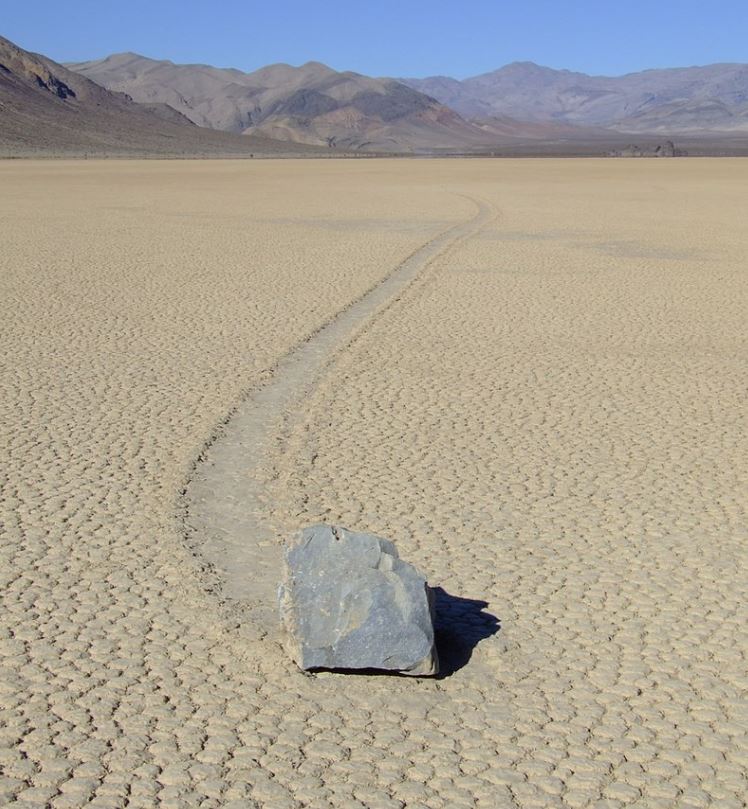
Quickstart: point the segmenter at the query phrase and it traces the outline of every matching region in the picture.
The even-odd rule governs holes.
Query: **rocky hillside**
[[[43,56],[26,51],[0,36],[0,156],[44,154],[112,154],[185,155],[220,154],[270,154],[288,151],[288,145],[260,138],[244,138],[229,134],[202,129],[172,108],[160,103],[138,104],[124,94],[113,92]]]

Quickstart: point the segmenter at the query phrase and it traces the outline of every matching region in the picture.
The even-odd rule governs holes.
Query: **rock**
[[[371,535],[322,524],[303,529],[286,553],[285,576],[279,588],[280,617],[288,651],[300,669],[377,669],[395,671],[417,676],[438,674],[438,659],[434,642],[433,613],[433,595],[424,578],[413,566],[401,560],[392,541]]]
[[[674,145],[672,141],[668,140],[663,144],[659,144],[655,149],[655,156],[662,157],[672,157],[676,156],[676,150]]]
[[[608,155],[614,157],[676,157],[687,156],[687,151],[677,148],[671,140],[669,140],[655,146],[643,147],[633,144],[627,146],[620,150],[615,150],[608,152]]]

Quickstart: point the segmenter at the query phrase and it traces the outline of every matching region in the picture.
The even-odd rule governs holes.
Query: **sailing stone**
[[[380,669],[417,676],[430,676],[438,673],[438,661],[434,637],[434,599],[424,577],[411,565],[401,560],[392,541],[366,533],[355,533],[344,528],[321,524],[302,529],[286,553],[284,578],[279,588],[280,619],[288,652],[301,669]]]

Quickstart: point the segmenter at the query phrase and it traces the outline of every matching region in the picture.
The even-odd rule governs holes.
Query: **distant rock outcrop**
[[[609,151],[609,156],[616,157],[679,157],[688,155],[687,151],[676,148],[674,144],[670,139],[663,143],[652,146],[641,147],[637,145],[633,144],[627,146],[622,149]]]
[[[279,590],[281,621],[291,656],[301,669],[381,669],[419,676],[434,675],[438,670],[438,660],[434,643],[433,596],[423,576],[412,566],[401,560],[393,543],[383,538],[326,525],[317,525],[303,530],[287,554],[284,579]]]

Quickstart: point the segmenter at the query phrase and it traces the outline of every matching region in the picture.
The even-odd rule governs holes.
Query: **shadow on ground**
[[[467,665],[475,648],[481,641],[498,633],[501,628],[499,618],[483,610],[488,606],[488,602],[451,595],[441,587],[431,587],[434,596],[435,620],[434,618],[435,638],[439,660],[439,671],[435,679],[440,680],[448,677]],[[400,677],[411,680],[412,675],[394,671],[373,668],[355,669],[331,668],[314,668],[306,672],[307,676],[314,676],[323,673],[328,673],[365,676]]]
[[[439,679],[449,677],[468,663],[476,646],[483,640],[498,633],[501,627],[498,617],[484,611],[489,602],[451,595],[440,587],[434,587],[433,591],[435,596],[435,619],[436,641],[440,664]]]

